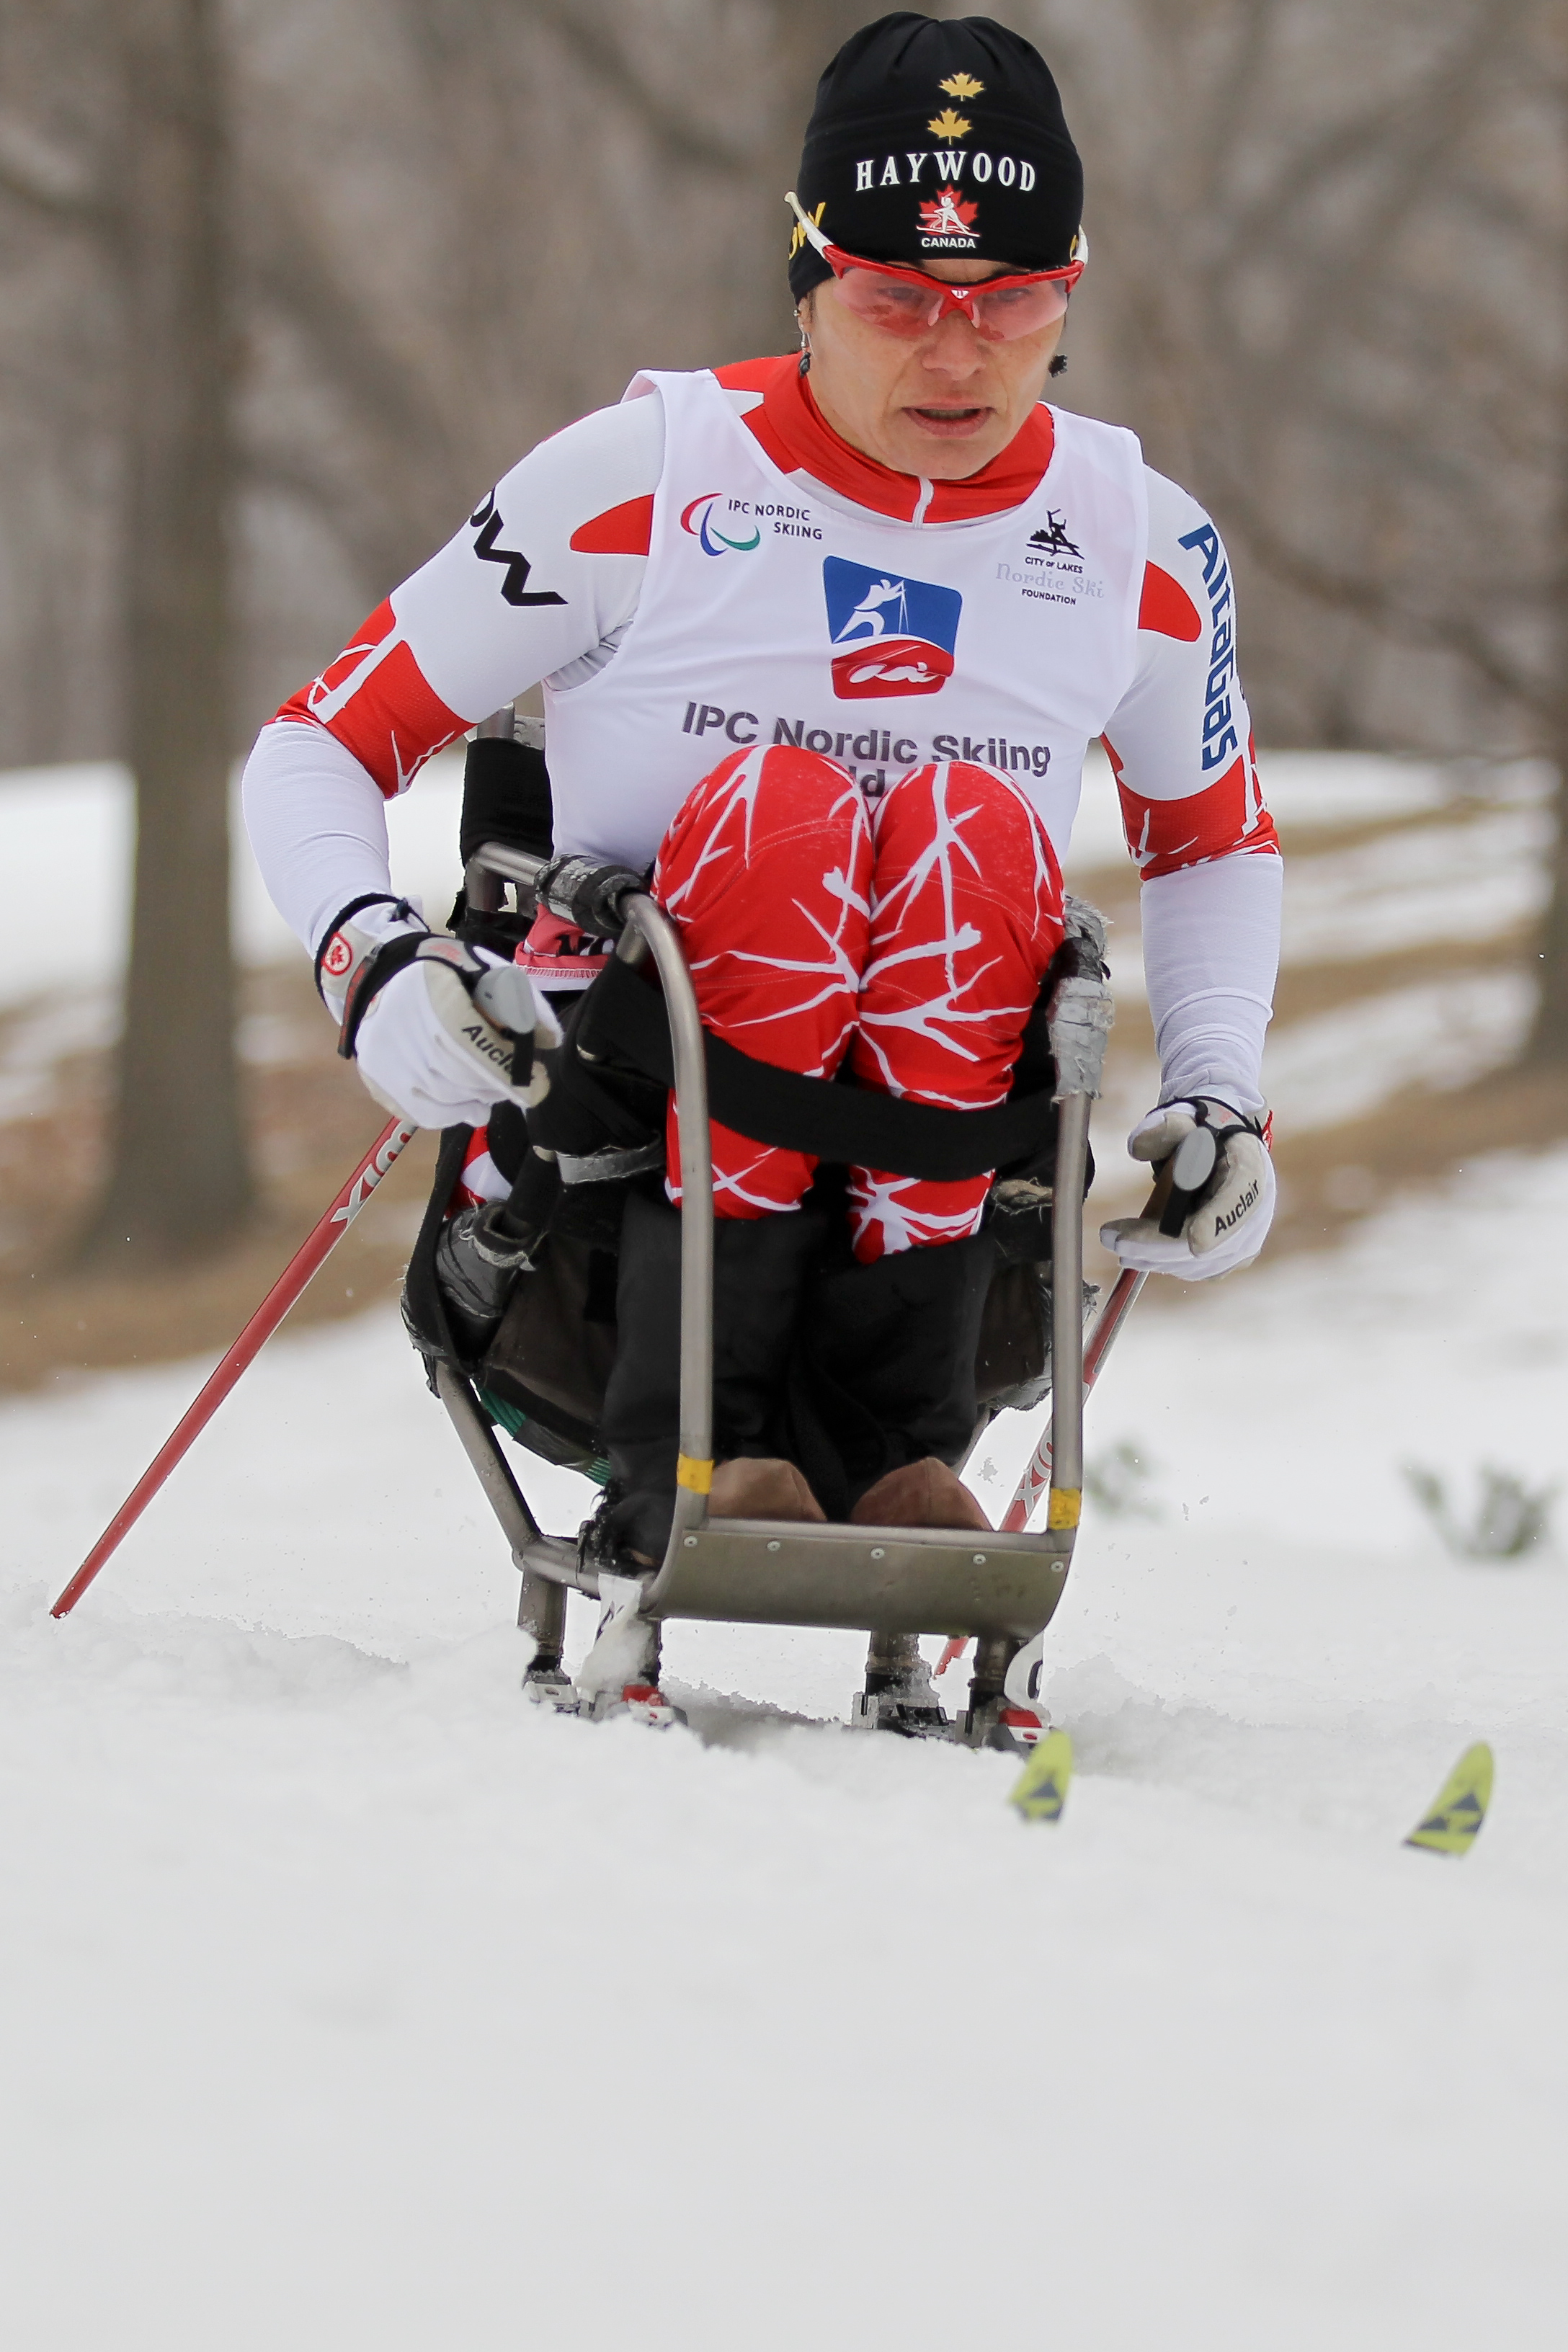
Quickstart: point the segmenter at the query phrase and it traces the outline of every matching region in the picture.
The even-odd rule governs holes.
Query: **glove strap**
[[[341,1058],[354,1058],[360,1029],[375,999],[395,976],[418,961],[443,964],[451,971],[472,1000],[488,971],[460,941],[426,929],[393,935],[365,955],[349,980],[337,1050]],[[521,1044],[516,1033],[503,1029],[500,1033],[513,1041],[513,1066],[510,1084],[522,1084],[516,1065]],[[492,1016],[480,1009],[482,1017],[496,1026]],[[531,1046],[533,1033],[531,1029],[523,1042]]]
[[[374,999],[395,976],[416,961],[430,934],[407,932],[392,936],[365,956],[352,974],[345,995],[343,1014],[336,1048],[340,1058],[353,1059],[360,1028]]]
[[[1237,1132],[1246,1132],[1268,1143],[1273,1115],[1268,1111],[1260,1117],[1243,1113],[1220,1097],[1186,1097],[1171,1098],[1157,1105],[1160,1109],[1183,1107],[1192,1109],[1196,1126],[1208,1129],[1219,1142]],[[1215,1108],[1228,1114],[1229,1123],[1221,1122],[1210,1116]]]
[[[313,961],[313,977],[318,994],[326,1003],[322,974],[329,970],[335,978],[351,970],[355,954],[352,944],[346,938],[340,939],[340,934],[354,916],[375,905],[386,905],[411,916],[413,911],[406,901],[388,893],[365,893],[357,897],[340,908],[324,933]]]

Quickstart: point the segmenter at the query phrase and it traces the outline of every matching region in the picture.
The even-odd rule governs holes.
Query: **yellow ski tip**
[[[1463,1753],[1427,1812],[1404,1843],[1410,1847],[1454,1855],[1468,1853],[1484,1821],[1492,1792],[1495,1759],[1489,1745],[1478,1742]]]
[[[1058,1821],[1066,1801],[1072,1771],[1072,1745],[1068,1732],[1053,1728],[1037,1741],[1007,1800],[1026,1821]]]

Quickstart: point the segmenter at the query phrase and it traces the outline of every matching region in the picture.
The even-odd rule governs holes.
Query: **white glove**
[[[525,1106],[542,1097],[549,1080],[535,1053],[562,1040],[559,1026],[521,971],[499,956],[432,933],[403,901],[374,903],[338,921],[325,942],[318,963],[322,997],[342,1025],[349,1012],[352,1052],[369,1093],[386,1108],[425,1129],[484,1124],[499,1100]],[[409,961],[381,984],[356,1019],[355,983],[377,951],[402,939],[409,941]]]
[[[1226,1274],[1256,1258],[1270,1228],[1276,1200],[1275,1170],[1258,1122],[1247,1119],[1218,1099],[1194,1097],[1157,1107],[1140,1122],[1128,1139],[1129,1153],[1136,1160],[1161,1164],[1175,1154],[1174,1185],[1194,1196],[1175,1235],[1162,1233],[1158,1215],[1117,1219],[1100,1228],[1101,1244],[1115,1253],[1123,1267],[1201,1280]]]

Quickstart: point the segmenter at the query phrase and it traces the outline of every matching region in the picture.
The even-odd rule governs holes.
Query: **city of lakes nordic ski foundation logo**
[[[686,505],[680,518],[680,530],[697,538],[705,554],[718,558],[730,551],[743,552],[754,551],[760,544],[762,535],[759,525],[752,523],[750,537],[730,537],[713,526],[713,511],[723,493],[704,493]]]
[[[1081,558],[1081,549],[1068,535],[1064,516],[1053,509],[1047,509],[1047,525],[1031,534],[1028,543],[1031,548],[1053,554],[1063,553]]]
[[[938,693],[952,671],[963,599],[958,591],[868,568],[834,556],[824,558],[824,583],[832,657],[833,693],[840,700]]]

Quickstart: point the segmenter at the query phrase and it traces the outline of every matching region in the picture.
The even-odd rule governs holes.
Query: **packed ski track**
[[[862,1658],[858,1636],[676,1626],[666,1656],[689,1732],[552,1719],[521,1702],[514,1575],[455,1441],[389,1313],[274,1343],[71,1620],[46,1607],[177,1416],[205,1366],[100,1377],[0,1409],[5,1513],[0,1635],[6,2338],[24,2347],[659,2346],[922,2345],[1019,2331],[1100,2351],[1313,2352],[1546,2344],[1568,2280],[1562,2218],[1568,2093],[1562,1957],[1568,1917],[1568,1564],[1551,1546],[1519,1563],[1450,1559],[1414,1505],[1399,1465],[1424,1463],[1468,1492],[1485,1462],[1552,1482],[1568,1405],[1568,1153],[1489,1162],[1361,1227],[1335,1255],[1295,1258],[1133,1318],[1089,1412],[1090,1468],[1122,1465],[1123,1508],[1090,1507],[1068,1594],[1047,1639],[1047,1700],[1078,1752],[1061,1824],[1031,1828],[1006,1807],[1013,1761],[843,1728]],[[1449,1863],[1400,1844],[1461,1748],[1479,1736],[1497,1749],[1497,1796],[1474,1853]],[[998,1510],[1035,1430],[1011,1418],[973,1467],[975,1489]],[[550,1524],[574,1524],[588,1490],[548,1471],[530,1480]]]

